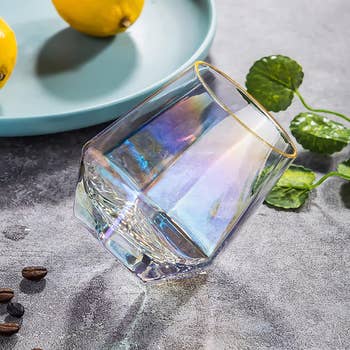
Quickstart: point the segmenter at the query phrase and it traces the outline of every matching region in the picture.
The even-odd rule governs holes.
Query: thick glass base
[[[146,217],[145,208],[141,209],[124,202],[118,209],[113,203],[113,208],[106,205],[106,197],[104,201],[96,194],[97,189],[92,187],[83,177],[78,183],[75,202],[75,214],[108,251],[144,282],[176,277],[191,273],[209,263],[210,259],[186,237],[181,235],[185,234],[170,226],[170,221],[163,218],[159,213],[150,213],[149,209]]]

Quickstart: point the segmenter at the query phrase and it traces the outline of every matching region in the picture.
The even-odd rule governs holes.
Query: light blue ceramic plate
[[[98,39],[87,37],[67,27],[66,23],[60,18],[49,0],[1,0],[1,15],[12,27],[16,33],[19,49],[17,65],[13,75],[4,89],[0,90],[0,136],[15,136],[45,134],[80,128],[114,119],[134,106],[160,86],[198,59],[204,59],[212,42],[215,30],[215,17],[214,0],[147,0],[142,16],[129,31],[110,39]]]

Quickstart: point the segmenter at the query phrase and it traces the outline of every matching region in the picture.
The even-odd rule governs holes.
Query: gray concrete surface
[[[263,206],[204,274],[191,279],[147,286],[141,284],[97,244],[72,216],[73,195],[82,144],[104,127],[98,127],[62,134],[30,138],[0,139],[0,285],[14,288],[18,299],[26,308],[21,331],[12,338],[0,338],[0,349],[29,350],[36,346],[45,349],[178,349],[350,349],[349,245],[350,239],[350,184],[338,179],[332,179],[316,191],[306,206],[298,212],[282,212]],[[346,0],[258,0],[252,1],[218,0],[218,31],[211,53],[211,60],[242,83],[246,72],[254,60],[267,54],[280,53],[292,56],[303,65],[306,75],[301,89],[310,104],[350,113],[349,24],[350,2]],[[333,157],[320,157],[302,151],[297,162],[313,168],[320,174],[332,169],[338,161],[350,157],[348,148]],[[23,265],[44,264],[50,271],[45,281],[34,286],[21,280],[20,272]],[[285,126],[293,115],[303,108],[296,100],[292,108],[279,116]],[[7,318],[4,307],[0,306],[0,319]]]

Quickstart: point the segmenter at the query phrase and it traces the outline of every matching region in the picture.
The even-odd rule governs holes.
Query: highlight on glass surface
[[[278,123],[241,87],[225,74],[210,64],[199,61],[90,141],[84,146],[79,180],[76,191],[75,214],[104,246],[111,253],[129,269],[145,282],[179,275],[203,267],[211,262],[228,239],[263,200],[274,184],[296,156],[296,150],[290,138]]]

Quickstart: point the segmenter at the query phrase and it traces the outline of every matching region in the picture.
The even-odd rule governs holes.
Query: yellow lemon
[[[14,68],[16,63],[17,53],[17,46],[16,39],[15,35],[13,31],[5,21],[0,17],[0,89],[4,86],[9,78]]]
[[[53,3],[61,17],[73,28],[83,33],[94,36],[101,37],[111,36],[124,31],[136,21],[140,14],[144,4],[144,0],[58,0],[52,0]]]

